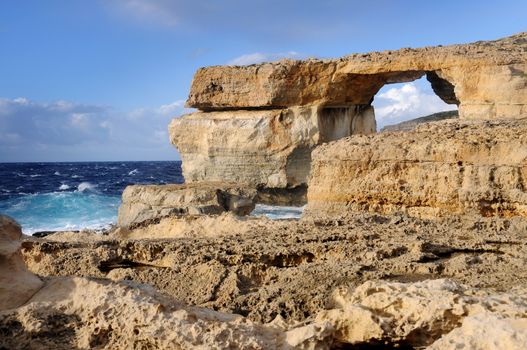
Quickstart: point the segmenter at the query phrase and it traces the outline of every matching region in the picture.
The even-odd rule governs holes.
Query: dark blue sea
[[[13,217],[21,224],[24,233],[29,234],[41,231],[92,229],[104,229],[115,223],[122,192],[128,184],[150,184],[183,183],[180,161],[161,161],[159,162],[83,162],[61,163],[0,163],[0,213]]]

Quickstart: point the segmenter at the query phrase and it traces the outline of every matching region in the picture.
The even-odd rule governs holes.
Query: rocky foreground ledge
[[[0,230],[1,270],[0,348],[157,348],[328,349],[351,345],[367,348],[383,345],[407,348],[454,349],[462,348],[481,349],[493,348],[522,349],[527,343],[527,278],[524,266],[527,256],[527,238],[521,221],[482,221],[469,228],[465,222],[441,224],[404,217],[361,216],[327,220],[319,219],[271,223],[264,219],[241,219],[225,213],[216,222],[219,228],[231,224],[231,233],[207,238],[190,229],[171,238],[157,239],[148,231],[149,239],[118,239],[112,236],[78,236],[55,234],[43,239],[25,238],[19,251],[20,228],[9,219],[2,216]],[[40,278],[24,269],[22,255],[30,270]],[[234,227],[246,228],[237,232]],[[24,296],[19,301],[14,295]]]

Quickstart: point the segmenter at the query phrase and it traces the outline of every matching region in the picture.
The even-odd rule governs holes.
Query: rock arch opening
[[[439,77],[437,73],[433,72],[428,72],[417,79],[412,81],[387,83],[376,93],[373,99],[372,104],[375,110],[375,115],[378,131],[387,130],[387,131],[406,130],[411,128],[419,123],[458,117],[458,106],[459,102],[456,98],[453,85],[446,80]]]

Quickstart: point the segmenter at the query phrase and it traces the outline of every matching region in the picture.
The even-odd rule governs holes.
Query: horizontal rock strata
[[[404,212],[411,215],[431,218],[449,215],[502,216],[527,216],[527,120],[473,121],[453,120],[420,125],[413,131],[405,133],[384,133],[367,137],[354,137],[321,146],[314,151],[308,194],[308,211],[312,214],[337,215],[356,210],[365,210],[385,213]]]
[[[217,182],[219,183],[207,183],[176,185],[135,185],[129,186],[124,190],[118,216],[118,225],[122,227],[132,226],[151,222],[167,216],[186,214],[192,215],[211,214],[220,214],[227,211],[240,215],[247,215],[255,208],[256,190],[242,187],[236,185]]]
[[[239,181],[260,189],[262,201],[284,204],[283,190],[289,190],[302,201],[303,196],[298,194],[306,187],[310,166],[312,149],[317,145],[352,135],[374,133],[376,129],[374,111],[371,105],[375,95],[385,84],[413,81],[426,75],[435,93],[447,103],[458,105],[460,119],[490,119],[527,118],[527,33],[521,33],[504,39],[469,44],[356,54],[337,59],[321,60],[290,60],[246,66],[218,66],[199,69],[194,76],[187,104],[202,111],[174,119],[169,127],[172,144],[179,150],[183,163],[183,174],[187,182],[206,181]],[[281,195],[273,198],[275,192]]]
[[[491,119],[498,118],[525,117],[527,112],[527,94],[525,89],[527,82],[527,56],[525,52],[527,45],[527,33],[521,34],[495,41],[482,41],[469,44],[420,48],[349,55],[340,59],[295,61],[291,60],[247,66],[218,66],[199,69],[193,80],[187,106],[207,110],[255,108],[279,108],[302,105],[314,105],[337,106],[353,104],[368,104],[384,84],[412,81],[426,74],[436,94],[446,102],[459,104],[460,118],[480,118]]]
[[[287,189],[293,192],[306,186],[312,149],[319,144],[355,134],[369,134],[375,132],[375,119],[371,107],[354,106],[339,108],[325,108],[314,106],[267,110],[246,110],[219,112],[199,112],[174,119],[169,126],[171,141],[179,150],[183,163],[183,174],[187,183],[206,181],[226,181],[246,184],[261,189],[268,202],[273,202],[273,191],[268,189]]]

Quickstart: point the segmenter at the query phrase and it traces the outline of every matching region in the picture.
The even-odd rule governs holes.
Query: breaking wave
[[[120,204],[120,197],[100,195],[93,193],[87,194],[80,192],[74,191],[72,192],[57,192],[38,194],[29,194],[0,201],[0,212],[15,218],[21,223],[25,234],[32,234],[39,231],[78,230],[85,228],[96,229],[103,229],[116,222],[117,210]]]
[[[77,191],[81,192],[90,191],[94,191],[97,186],[89,182],[81,182],[77,187]]]

